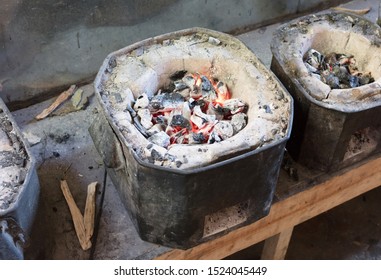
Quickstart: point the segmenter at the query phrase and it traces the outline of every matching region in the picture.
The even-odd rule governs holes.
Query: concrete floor
[[[104,167],[100,158],[93,145],[87,130],[98,112],[97,103],[93,95],[92,84],[83,88],[91,103],[85,110],[74,111],[68,102],[53,115],[44,120],[36,122],[33,118],[54,100],[49,100],[12,113],[23,132],[30,136],[32,134],[41,139],[31,149],[38,161],[38,173],[41,185],[40,207],[31,237],[31,246],[26,251],[25,258],[30,259],[149,259],[170,249],[140,240],[112,184],[105,175]],[[295,228],[286,258],[291,259],[381,259],[381,210],[378,202],[381,198],[381,188],[378,188],[300,225]],[[63,177],[67,180],[80,210],[84,209],[87,183],[98,181],[98,206],[103,199],[102,214],[97,222],[96,241],[91,250],[83,251],[79,246],[68,209],[58,184]],[[272,33],[279,23],[237,36],[253,50],[266,66],[270,66],[271,56],[269,48]],[[258,259],[263,244],[261,243],[231,256],[230,259]],[[354,1],[345,6],[352,8],[362,8],[372,5],[372,10],[366,17],[376,21],[378,1]]]

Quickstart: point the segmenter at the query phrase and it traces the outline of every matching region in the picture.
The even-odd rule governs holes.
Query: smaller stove
[[[342,13],[326,13],[303,17],[280,26],[275,33],[271,46],[273,57],[271,69],[288,89],[295,101],[295,114],[292,134],[287,146],[290,153],[297,161],[310,167],[325,170],[334,170],[347,166],[381,150],[381,29],[373,23],[363,18],[354,15]]]

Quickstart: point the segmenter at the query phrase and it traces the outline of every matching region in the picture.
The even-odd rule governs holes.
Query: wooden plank
[[[357,196],[381,185],[381,158],[375,158],[353,169],[344,171],[322,183],[274,204],[271,208],[269,215],[254,223],[231,232],[219,238],[199,245],[187,250],[182,250],[176,249],[163,254],[157,257],[157,259],[220,259],[232,254],[277,234],[289,228],[299,224]]]
[[[285,257],[294,227],[285,230],[267,239],[266,239],[261,258],[263,260],[283,260]]]

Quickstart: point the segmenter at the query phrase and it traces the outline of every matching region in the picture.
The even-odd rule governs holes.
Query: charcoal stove
[[[325,13],[316,15],[311,15],[294,20],[279,27],[275,33],[271,45],[273,57],[271,65],[271,69],[283,83],[294,98],[295,104],[295,114],[292,135],[286,146],[293,158],[311,168],[323,170],[336,170],[357,162],[381,150],[381,29],[373,23],[361,17],[344,13]],[[371,83],[352,88],[332,88],[309,72],[304,61],[306,53],[311,49],[327,54],[334,52],[353,55],[362,71],[370,72],[375,79]]]
[[[221,235],[259,219],[269,213],[285,145],[290,133],[293,101],[272,73],[268,71],[253,53],[236,38],[219,32],[200,28],[195,28],[171,33],[148,39],[110,54],[105,60],[95,80],[95,91],[101,108],[98,118],[90,128],[90,133],[97,148],[142,240],[177,248],[188,248]],[[171,77],[179,71],[193,73],[198,72],[225,82],[234,96],[241,99],[248,105],[247,124],[239,133],[219,143],[194,145],[172,144],[166,150],[166,160],[153,163],[150,159],[151,154],[149,148],[153,145],[138,130],[128,109],[143,92],[151,98],[161,88],[167,87]]]
[[[35,166],[35,162],[21,133],[7,108],[0,98],[0,259],[23,259],[24,247],[28,245],[28,237],[34,218],[38,204],[39,190],[39,184]]]

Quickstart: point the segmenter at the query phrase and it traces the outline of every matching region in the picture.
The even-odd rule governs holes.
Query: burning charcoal
[[[185,134],[187,135],[182,135],[179,137],[178,138],[176,143],[181,144],[188,144],[189,142],[189,134]]]
[[[346,65],[350,63],[350,58],[353,56],[348,56],[344,54],[338,54],[337,57],[338,61],[340,65]]]
[[[216,119],[217,120],[221,120],[225,118],[225,116],[226,116],[230,115],[230,111],[227,109],[223,110],[225,109],[218,104],[217,103],[215,107],[212,103],[209,103],[206,112],[206,114],[211,115],[215,115]]]
[[[156,163],[161,162],[165,160],[164,155],[163,155],[155,149],[152,149],[151,151],[151,155],[152,163],[158,164]]]
[[[153,136],[152,135],[157,133],[163,131],[163,126],[160,124],[156,124],[152,126],[147,132],[149,136]]]
[[[194,90],[194,86],[196,82],[193,76],[189,74],[185,75],[187,76],[184,76],[182,80],[187,86],[189,88],[193,91]]]
[[[160,116],[156,116],[154,119],[157,124],[162,124],[160,125],[167,126],[168,124],[168,122],[166,117],[162,115],[158,115]]]
[[[351,88],[358,87],[360,85],[359,82],[359,78],[356,76],[354,76],[350,75],[349,78],[349,84]]]
[[[308,63],[304,63],[304,64],[306,67],[309,73],[313,73],[318,74],[319,72],[320,71],[316,68],[312,66]]]
[[[198,99],[202,97],[202,91],[197,89],[196,87],[195,90],[191,91],[190,92],[190,97],[196,99]]]
[[[159,92],[157,95],[153,96],[153,97],[150,102],[151,111],[156,111],[162,109],[173,109],[177,107],[182,104],[185,100],[183,96],[182,96],[178,93],[174,92],[168,93],[167,92],[163,93]]]
[[[222,140],[221,138],[216,132],[212,131],[210,135],[208,140],[208,144],[212,144],[217,142],[221,142]]]
[[[372,77],[370,73],[366,73],[362,74],[360,73],[358,77],[359,77],[359,83],[360,85],[364,85],[374,82],[374,78]]]
[[[305,61],[310,65],[316,69],[320,69],[321,67],[321,63],[323,62],[324,58],[324,56],[314,49],[311,49],[307,52]]]
[[[183,117],[189,120],[191,116],[192,112],[191,110],[188,102],[184,102],[182,107],[182,111],[181,113]]]
[[[217,95],[215,91],[213,90],[209,90],[211,91],[202,91],[202,98],[207,101],[212,102],[216,100],[217,99]]]
[[[202,118],[205,122],[214,122],[216,120],[216,116],[214,115],[208,115],[202,112],[201,107],[199,106],[195,106],[193,110],[194,114],[195,115]]]
[[[246,126],[247,122],[247,115],[244,113],[240,113],[233,115],[231,119],[231,123],[233,128],[234,134],[238,133],[241,130]]]
[[[185,99],[190,97],[191,90],[188,88],[187,88],[183,89],[183,90],[178,93],[185,98]]]
[[[357,87],[368,83],[372,81],[372,78],[362,78],[362,73],[358,69],[355,59],[353,55],[340,54],[330,53],[324,58],[324,56],[312,49],[307,52],[305,59],[305,64],[310,74],[314,76],[327,84],[333,89],[342,88],[342,89],[351,88]],[[323,57],[324,61],[321,61],[321,57]]]
[[[166,148],[170,145],[170,136],[168,135],[163,131],[161,131],[149,137],[148,140],[153,143],[159,146]]]
[[[337,62],[337,54],[333,52],[325,56],[324,61],[325,62],[330,65],[335,65]]]
[[[175,73],[170,76],[170,79],[173,81],[175,81],[183,78],[187,72],[186,70],[179,70],[181,71],[176,71]]]
[[[190,98],[188,104],[189,102],[189,106],[192,111],[196,106],[199,106],[201,108],[205,108],[206,104],[206,101],[202,99],[194,100],[196,99]]]
[[[232,136],[233,136],[234,132],[233,133],[233,128],[232,124],[228,121],[219,121],[214,127],[213,131],[215,132],[224,140]]]
[[[197,128],[201,128],[204,125],[205,121],[204,119],[198,116],[194,115],[193,114],[190,118],[190,120]]]
[[[148,94],[144,93],[137,98],[133,108],[134,108],[135,111],[138,111],[139,109],[143,109],[147,108],[149,104],[149,100],[147,95]]]
[[[327,74],[322,74],[323,81],[333,89],[337,89],[340,88],[340,83],[339,78],[332,73],[328,72]]]
[[[196,143],[194,144],[200,144],[205,143],[206,139],[204,135],[201,133],[193,133],[191,137],[191,140],[194,140],[189,142],[191,143],[190,144]]]
[[[137,114],[140,118],[140,122],[142,126],[146,129],[150,129],[153,125],[152,121],[152,115],[148,109],[140,109],[137,113]]]
[[[227,87],[223,82],[219,81],[214,87],[217,94],[217,98],[216,101],[218,103],[223,103],[227,100],[231,98],[231,95]]]
[[[201,74],[201,79],[202,83],[201,86],[202,90],[207,92],[211,90],[212,89],[212,85],[210,81],[206,76],[202,75]]]
[[[190,123],[188,119],[184,118],[184,116],[180,115],[174,115],[172,118],[170,125],[173,127],[177,127],[186,128],[190,129]]]
[[[247,104],[241,100],[236,98],[232,99],[226,100],[223,105],[223,108],[229,110],[231,114],[235,114],[241,112],[246,112],[247,108]]]
[[[126,109],[130,114],[133,121],[133,123],[136,128],[144,137],[148,137],[147,130],[148,129],[144,128],[140,121],[138,116],[135,110],[127,103],[126,105]]]
[[[174,91],[179,92],[187,88],[188,88],[187,84],[186,84],[181,80],[177,80],[179,81],[175,81],[174,84],[175,88]]]
[[[342,66],[337,65],[333,67],[333,74],[338,77],[339,81],[341,81],[343,84],[344,80],[346,84],[348,84],[347,82],[349,79],[349,74],[347,68],[343,66]]]

